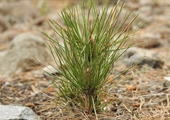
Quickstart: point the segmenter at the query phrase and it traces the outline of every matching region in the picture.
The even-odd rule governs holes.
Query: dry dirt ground
[[[115,97],[107,98],[106,99],[112,102],[107,112],[102,112],[98,114],[99,120],[170,120],[170,85],[165,85],[164,77],[170,75],[170,4],[169,0],[129,0],[126,7],[129,8],[134,7],[137,12],[140,8],[144,9],[145,13],[143,13],[141,9],[141,14],[145,14],[146,19],[151,18],[149,22],[136,33],[142,38],[148,33],[152,33],[154,36],[159,35],[158,41],[161,45],[140,46],[146,49],[151,50],[156,52],[161,60],[164,61],[164,65],[160,68],[155,69],[146,65],[137,66],[113,82],[113,84],[118,81],[122,80],[123,82],[114,87],[110,93]],[[75,109],[64,107],[57,103],[55,99],[57,92],[56,88],[52,84],[52,78],[45,77],[42,73],[42,69],[45,65],[42,65],[38,67],[33,67],[29,70],[16,75],[10,75],[5,77],[1,77],[0,82],[0,104],[7,105],[11,104],[16,105],[28,106],[38,115],[44,120],[76,120],[95,119],[95,115],[88,115],[82,112]],[[54,14],[59,11],[66,5],[73,2],[76,3],[76,1],[70,0],[66,0],[62,1],[58,0],[49,0],[46,4],[47,9],[39,8],[43,13],[45,20],[40,19],[40,22],[45,22],[38,25],[36,24],[32,24],[35,28],[42,29],[50,33],[51,32],[47,26],[46,28],[47,23],[48,15],[54,17],[58,14]],[[4,50],[9,46],[7,46],[10,41],[6,42],[2,41],[0,44],[0,50]],[[17,34],[23,33],[25,31],[36,31],[29,26],[30,29],[25,30],[17,28]],[[41,0],[37,1],[38,0],[30,0],[35,7],[37,7]],[[156,40],[151,42],[146,44],[153,44]],[[121,66],[118,70],[122,69]],[[12,26],[10,30],[13,30]]]

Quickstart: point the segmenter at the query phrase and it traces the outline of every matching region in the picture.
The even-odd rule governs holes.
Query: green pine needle
[[[61,37],[63,41],[63,45],[60,44],[58,40],[55,39],[44,33],[49,39],[49,41],[47,45],[55,61],[57,66],[59,66],[61,75],[58,79],[60,82],[60,84],[55,84],[58,88],[60,92],[59,95],[63,100],[66,104],[69,101],[76,106],[83,109],[88,113],[96,112],[102,109],[100,104],[103,103],[105,98],[102,96],[107,95],[107,85],[111,84],[112,80],[108,81],[108,77],[112,72],[114,67],[114,63],[123,55],[132,44],[125,47],[125,45],[129,39],[134,33],[136,31],[131,31],[129,30],[133,22],[137,16],[135,16],[125,27],[125,23],[128,19],[132,12],[132,11],[124,17],[120,24],[119,17],[124,6],[123,3],[119,9],[118,4],[110,10],[109,5],[105,5],[102,9],[98,9],[96,5],[91,0],[86,4],[82,4],[72,8],[67,8],[62,11],[60,16],[64,23],[64,26],[60,24],[53,20],[49,20],[49,24],[56,34]],[[120,49],[122,51],[120,55]]]

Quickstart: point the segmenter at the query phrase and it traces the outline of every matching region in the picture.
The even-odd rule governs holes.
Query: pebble
[[[31,33],[23,33],[18,35],[11,41],[9,48],[1,53],[0,51],[0,74],[3,74],[1,75],[6,76],[12,74],[17,74],[22,72],[31,70],[33,67],[38,66],[41,64],[39,63],[51,62],[51,56],[44,43],[43,39],[40,37]],[[38,61],[39,59],[40,61],[40,62]]]
[[[52,75],[60,74],[58,70],[57,71],[58,67],[55,67],[51,65],[49,65],[43,68],[43,74],[48,77],[52,77]]]
[[[163,87],[170,87],[170,77],[164,77],[164,80]]]
[[[21,106],[15,106],[9,105],[11,106],[7,105],[9,106],[4,105],[0,105],[0,120],[41,120],[41,118],[34,113],[30,108]]]

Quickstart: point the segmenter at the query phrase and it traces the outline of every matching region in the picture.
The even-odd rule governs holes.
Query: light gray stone
[[[52,75],[60,74],[59,69],[58,67],[54,67],[54,66],[49,65],[43,68],[44,75],[48,77],[52,77]]]
[[[34,113],[31,109],[27,107],[17,106],[10,106],[0,105],[0,120],[15,120],[13,119],[18,120],[20,119],[25,120],[41,120],[41,118]]]
[[[133,47],[135,48],[130,48],[126,53],[124,57],[124,58],[123,62],[128,66],[135,65],[133,64],[142,65],[148,64],[147,65],[152,67],[155,68],[162,68],[164,63],[163,61],[155,57],[157,53],[156,53],[153,51],[140,48],[137,48]]]
[[[0,54],[0,74],[3,75],[16,74],[21,72],[30,70],[31,67],[36,66],[41,64],[39,63],[51,62],[51,57],[42,39],[41,38],[30,33],[24,33],[15,37],[12,41],[9,48],[5,51],[3,51],[3,54]],[[39,59],[40,61],[40,62],[38,61]]]

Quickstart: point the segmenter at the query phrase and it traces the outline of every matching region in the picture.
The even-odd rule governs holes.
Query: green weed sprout
[[[48,46],[51,53],[57,65],[56,70],[58,67],[61,74],[57,79],[60,83],[55,84],[59,91],[59,97],[66,103],[70,103],[75,106],[89,113],[100,111],[105,102],[104,101],[104,95],[107,95],[107,91],[108,87],[113,81],[113,79],[108,79],[112,72],[114,67],[114,63],[122,56],[131,45],[130,43],[128,46],[125,45],[129,39],[134,33],[134,30],[129,30],[133,21],[135,20],[136,16],[127,24],[125,24],[131,15],[132,11],[125,16],[121,22],[119,20],[120,15],[124,5],[123,3],[119,8],[118,4],[114,6],[111,10],[108,4],[101,8],[103,9],[98,9],[96,5],[91,1],[86,4],[81,4],[71,8],[68,7],[61,11],[61,15],[60,16],[63,21],[64,25],[61,25],[54,20],[50,20],[49,24],[56,34],[62,38],[64,44],[62,44],[57,40],[44,33],[49,39]]]

